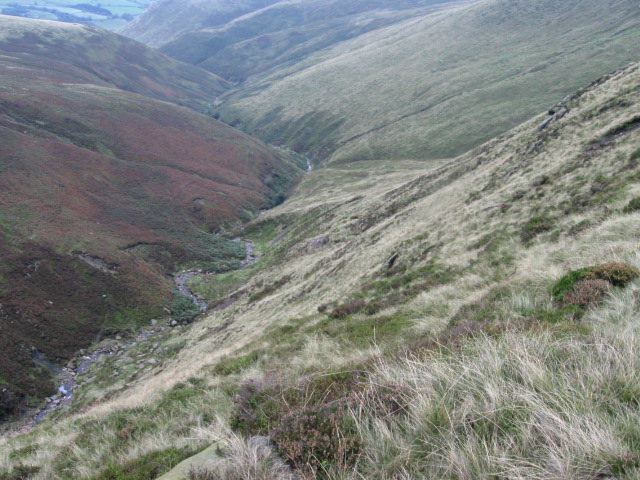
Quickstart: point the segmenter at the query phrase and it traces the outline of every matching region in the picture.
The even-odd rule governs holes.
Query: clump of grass
[[[257,362],[263,352],[258,349],[252,351],[246,355],[233,358],[225,357],[213,367],[213,372],[218,375],[226,376],[239,373]]]
[[[522,227],[520,236],[523,243],[527,243],[533,240],[535,237],[544,232],[551,230],[553,225],[551,220],[546,217],[542,216],[534,216]]]
[[[197,451],[186,449],[169,448],[161,451],[155,451],[124,464],[110,464],[100,473],[89,480],[146,480],[155,478],[169,471],[176,465],[185,459],[194,455]]]
[[[640,210],[640,197],[634,197],[623,209],[623,213],[631,213]]]
[[[558,478],[558,471],[565,478],[583,479],[604,478],[616,468],[615,458],[625,462],[626,473],[637,473],[637,460],[628,461],[624,451],[637,451],[638,430],[634,420],[625,413],[637,405],[629,393],[640,386],[637,370],[636,341],[632,338],[593,338],[556,332],[554,327],[506,331],[500,335],[475,334],[454,350],[442,348],[417,356],[409,352],[398,360],[381,361],[370,379],[372,383],[396,382],[409,393],[406,414],[400,417],[387,417],[384,422],[374,419],[366,407],[356,413],[357,426],[365,446],[352,478],[487,478],[488,472],[502,472],[499,478]]]

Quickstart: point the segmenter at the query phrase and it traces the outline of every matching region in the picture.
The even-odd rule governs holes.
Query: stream
[[[194,304],[200,308],[201,312],[205,312],[208,308],[208,303],[204,300],[198,297],[190,290],[186,284],[192,278],[199,276],[207,276],[212,274],[199,270],[195,271],[184,271],[174,276],[174,280],[180,293],[190,298]],[[254,246],[253,242],[237,238],[232,241],[240,243],[242,241],[245,245],[245,259],[241,261],[240,270],[256,263],[259,257],[254,252]]]
[[[54,375],[59,376],[60,380],[58,391],[55,395],[45,398],[46,406],[37,413],[31,420],[30,424],[35,424],[41,421],[51,412],[70,405],[73,398],[73,393],[77,386],[76,377],[82,374],[94,363],[104,356],[112,356],[159,332],[164,330],[164,327],[156,327],[142,332],[134,339],[122,344],[100,347],[90,355],[83,355],[79,358],[70,362],[66,367],[60,368],[46,358],[44,354],[34,350],[32,354],[32,360],[45,368]],[[189,297],[204,313],[208,308],[207,302],[193,294],[186,285],[189,279],[202,275],[211,275],[200,271],[185,271],[173,277],[180,293]],[[233,241],[245,243],[246,258],[241,262],[240,269],[245,268],[256,263],[259,257],[255,254],[253,242],[238,238]]]

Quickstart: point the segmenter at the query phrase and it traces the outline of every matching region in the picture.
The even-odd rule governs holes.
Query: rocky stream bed
[[[90,366],[99,361],[102,357],[120,355],[128,349],[139,342],[148,340],[155,335],[164,332],[166,328],[177,327],[178,323],[171,319],[164,325],[158,325],[158,320],[151,320],[152,327],[140,333],[134,338],[123,340],[119,335],[115,339],[118,343],[100,347],[90,353],[81,350],[80,356],[73,359],[62,369],[48,360],[40,352],[34,351],[32,355],[33,361],[44,367],[59,378],[58,392],[54,395],[45,399],[47,405],[29,420],[28,424],[32,426],[44,419],[51,412],[71,405],[76,389],[83,384],[91,383],[92,378],[85,379],[80,385],[77,381],[77,377],[85,373]],[[200,308],[201,312],[207,311],[208,305],[206,301],[198,297],[188,288],[187,283],[189,279],[199,276],[209,276],[213,274],[197,270],[179,272],[173,277],[179,292],[189,297]],[[233,240],[245,244],[246,255],[239,268],[245,268],[256,263],[258,259],[254,249],[254,245],[251,241],[237,239]]]

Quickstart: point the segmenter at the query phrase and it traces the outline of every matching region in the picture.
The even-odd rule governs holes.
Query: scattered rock
[[[555,120],[559,120],[564,117],[568,112],[569,114],[569,110],[566,106],[562,106],[555,114],[554,118]]]
[[[546,119],[543,122],[537,126],[537,132],[541,132],[542,131],[553,121],[553,117]]]
[[[309,249],[312,250],[316,250],[322,248],[328,244],[331,240],[329,236],[325,236],[314,239],[312,239],[309,243]]]
[[[175,319],[171,321],[170,324],[171,327],[177,327],[178,325],[177,319],[176,321]]]
[[[153,358],[147,360],[147,363],[153,365],[157,364],[157,360]]]
[[[158,320],[156,319],[152,319],[150,322],[152,326],[156,326],[158,322]]]

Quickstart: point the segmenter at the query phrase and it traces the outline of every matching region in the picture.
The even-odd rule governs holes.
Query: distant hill
[[[37,351],[60,364],[104,333],[133,329],[172,308],[174,286],[166,276],[181,267],[197,265],[214,270],[234,268],[245,255],[243,246],[212,234],[254,216],[258,211],[281,201],[287,188],[301,171],[289,157],[211,118],[177,104],[203,109],[224,83],[219,78],[161,55],[138,43],[91,27],[0,16],[0,306],[0,384],[19,398],[38,397],[52,387],[45,372],[29,358]]]
[[[0,14],[29,18],[88,24],[111,30],[117,30],[143,12],[154,0],[119,0],[115,1],[107,0],[22,0],[18,2],[9,0],[0,0]]]
[[[308,0],[289,2],[234,2],[232,7],[215,2],[160,0],[122,32],[158,47],[171,56],[202,67],[235,83],[235,88],[218,101],[217,112],[224,121],[269,142],[285,145],[324,163],[383,158],[452,158],[511,128],[554,101],[602,75],[636,59],[640,46],[640,11],[635,0],[526,0],[481,0],[477,2],[409,0],[399,2],[357,0],[352,2]]]
[[[180,60],[197,65],[234,82],[241,82],[254,75],[263,75],[291,65],[318,51],[375,30],[418,16],[473,3],[471,0],[353,0],[346,2],[339,0],[304,0],[296,2],[278,2],[240,17],[220,26],[210,25],[206,28],[185,33],[170,42],[161,45],[162,51]],[[151,22],[153,11],[143,17]]]
[[[223,120],[272,143],[283,144],[323,162],[338,162],[383,158],[439,158],[456,156],[524,121],[529,116],[605,73],[636,59],[640,50],[640,10],[634,0],[526,0],[484,0],[466,8],[415,17],[402,23],[368,33],[282,65],[267,75],[255,74],[222,99],[219,111]],[[255,42],[243,52],[238,46],[236,51],[254,58],[262,54]],[[219,68],[223,75],[229,74],[226,68]]]
[[[278,0],[237,0],[230,2],[226,0],[157,0],[146,12],[121,29],[119,33],[143,42],[152,47],[159,47],[175,39],[184,33],[189,33],[207,27],[223,25],[243,15],[268,6],[278,2]]]

